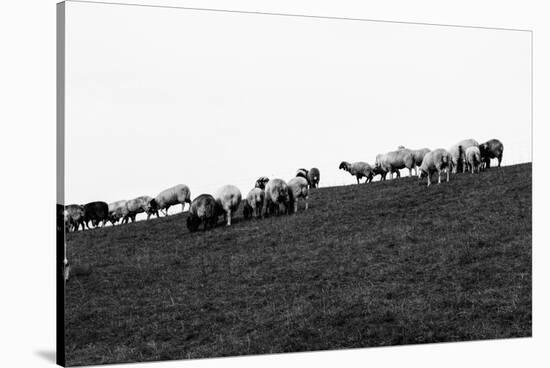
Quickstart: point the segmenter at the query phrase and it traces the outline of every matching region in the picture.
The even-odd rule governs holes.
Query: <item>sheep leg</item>
[[[501,155],[499,156],[498,157],[498,167],[501,167],[502,155]]]
[[[412,168],[408,168],[409,172],[409,177],[412,177]]]
[[[357,184],[360,184],[359,177],[360,176],[356,176]]]
[[[182,206],[182,211],[180,212],[184,212],[185,204],[185,202],[181,204]]]
[[[305,197],[305,210],[308,210],[308,197]]]
[[[446,169],[447,182],[449,182],[449,178],[450,170],[448,166]]]
[[[265,218],[268,214],[269,201],[267,200],[265,200],[263,206],[262,205],[262,210],[264,214],[264,216]]]
[[[227,226],[230,226],[231,224],[231,209],[228,209],[227,212]]]
[[[297,199],[294,203],[294,209],[293,213],[297,213],[298,209],[298,202]]]
[[[441,184],[441,171],[442,170],[438,169],[438,184]]]
[[[428,181],[427,186],[429,187],[431,184],[431,173],[429,172],[427,176]]]

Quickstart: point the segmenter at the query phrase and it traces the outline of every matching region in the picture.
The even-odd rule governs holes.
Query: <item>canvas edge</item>
[[[66,363],[65,354],[65,320],[64,316],[65,302],[65,282],[64,278],[65,240],[65,230],[63,212],[65,203],[64,198],[64,173],[65,167],[64,163],[65,143],[65,38],[66,6],[65,2],[56,3],[56,193],[56,294],[56,364],[64,367]]]

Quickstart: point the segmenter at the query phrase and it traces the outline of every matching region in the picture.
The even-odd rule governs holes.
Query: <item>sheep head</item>
[[[346,171],[349,171],[350,164],[348,162],[344,161],[342,161],[339,166],[339,169],[342,169]]]

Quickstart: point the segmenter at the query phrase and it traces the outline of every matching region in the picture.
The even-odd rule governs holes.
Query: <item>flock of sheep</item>
[[[231,226],[231,220],[243,199],[240,190],[232,185],[224,185],[213,196],[209,194],[201,194],[192,201],[189,187],[182,183],[161,192],[154,198],[147,196],[141,196],[131,200],[123,200],[109,204],[99,201],[81,205],[74,204],[65,206],[64,215],[65,226],[68,231],[77,231],[80,227],[89,229],[90,221],[93,227],[105,226],[108,221],[112,224],[134,222],[137,214],[146,212],[148,220],[153,215],[160,217],[159,212],[167,216],[169,207],[182,204],[182,213],[187,202],[189,206],[189,215],[187,219],[187,226],[190,231],[196,231],[201,224],[205,230],[216,226],[219,216],[223,215],[227,226]],[[400,178],[400,169],[408,169],[411,177],[413,170],[420,179],[427,177],[427,185],[431,185],[431,175],[438,173],[438,183],[441,183],[441,173],[445,171],[448,182],[450,172],[467,171],[473,173],[490,166],[490,160],[496,157],[500,168],[504,145],[496,138],[480,144],[473,139],[466,139],[459,142],[448,150],[440,149],[430,150],[426,148],[417,150],[413,150],[400,146],[397,150],[377,155],[374,167],[365,162],[342,162],[339,167],[356,177],[358,185],[362,177],[366,178],[366,182],[371,182],[376,175],[381,175],[381,180],[386,180],[388,173],[393,179],[393,172]],[[245,218],[258,218],[274,214],[297,212],[299,199],[303,199],[307,211],[309,188],[319,187],[320,173],[316,167],[309,170],[299,169],[294,177],[287,182],[277,178],[260,177],[244,199],[243,214]]]
[[[374,167],[365,162],[358,162],[350,163],[345,161],[341,162],[339,168],[348,171],[351,175],[356,176],[358,185],[362,177],[366,178],[366,182],[371,182],[375,176],[381,175],[381,180],[386,180],[388,173],[392,180],[394,172],[400,178],[400,169],[408,169],[411,177],[413,170],[420,179],[427,177],[427,186],[431,185],[431,176],[437,172],[438,176],[438,183],[441,183],[441,173],[445,172],[449,182],[450,172],[456,173],[470,171],[472,174],[490,166],[490,160],[496,158],[500,167],[503,154],[503,143],[497,139],[492,139],[480,145],[475,139],[465,139],[452,146],[449,150],[441,148],[433,150],[426,148],[414,150],[399,146],[397,150],[382,154],[377,154]]]

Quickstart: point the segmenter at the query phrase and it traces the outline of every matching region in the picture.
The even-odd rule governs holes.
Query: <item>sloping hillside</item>
[[[312,190],[309,210],[296,215],[246,221],[239,216],[230,229],[222,225],[211,231],[190,234],[185,227],[185,214],[122,226],[72,233],[67,236],[70,262],[89,264],[94,268],[92,275],[68,280],[66,294],[66,320],[67,364],[73,365],[190,358],[467,340],[531,336],[531,163],[488,170],[478,175],[462,174],[451,176],[451,182],[427,187],[414,178]]]

